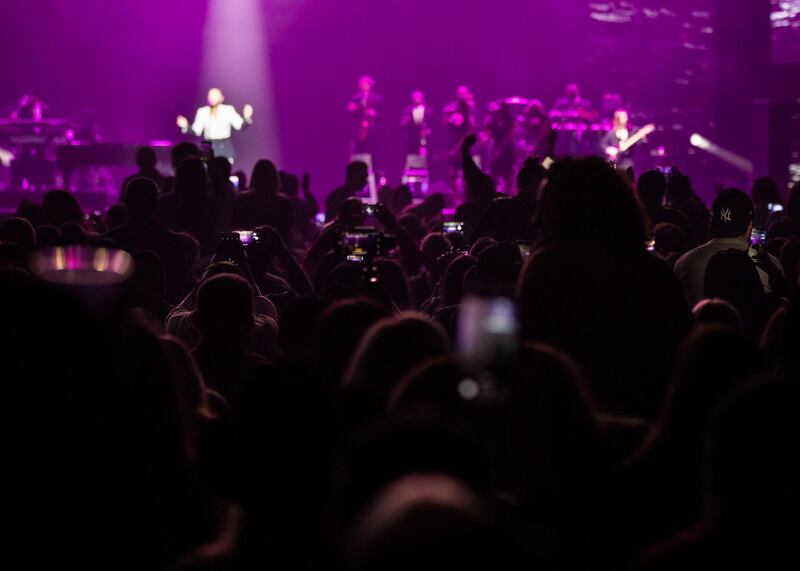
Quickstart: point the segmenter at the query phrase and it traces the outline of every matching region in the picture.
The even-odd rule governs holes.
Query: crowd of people
[[[28,568],[219,570],[260,569],[424,570],[429,569],[787,570],[800,568],[800,294],[800,185],[784,200],[767,178],[756,181],[751,192],[723,188],[709,210],[682,171],[620,172],[600,158],[562,159],[547,168],[531,157],[516,175],[515,193],[503,196],[472,158],[473,135],[460,147],[467,199],[454,212],[455,230],[442,219],[444,196],[434,194],[417,203],[406,186],[381,188],[379,204],[367,209],[356,195],[367,184],[367,165],[354,162],[324,204],[326,223],[316,224],[319,205],[308,176],[297,177],[262,159],[235,190],[227,158],[205,160],[192,142],[172,148],[174,175],[159,174],[150,150],[138,152],[139,172],[125,180],[119,201],[100,216],[87,216],[71,192],[51,189],[40,204],[21,203],[15,216],[0,221],[0,283],[2,288],[5,470],[7,559]],[[134,273],[114,291],[102,283],[56,285],[29,265],[30,256],[97,247],[131,253]],[[766,240],[750,241],[753,227],[766,230]],[[499,315],[475,313],[481,299]],[[347,250],[350,235],[372,240]]]

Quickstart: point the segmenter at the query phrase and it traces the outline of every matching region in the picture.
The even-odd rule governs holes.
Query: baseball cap
[[[733,188],[728,188],[719,193],[713,204],[710,232],[712,237],[737,237],[743,235],[752,221],[753,211],[753,204],[749,196],[739,189]]]

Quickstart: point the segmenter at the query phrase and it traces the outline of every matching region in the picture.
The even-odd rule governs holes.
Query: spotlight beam
[[[268,49],[265,15],[262,0],[209,0],[204,32],[202,84],[198,86],[199,101],[203,101],[207,90],[211,87],[220,87],[226,95],[227,102],[235,105],[240,112],[243,104],[251,103],[255,109],[253,125],[245,132],[235,136],[234,143],[237,150],[237,162],[234,168],[243,168],[248,171],[259,158],[269,158],[280,165],[281,158],[275,108],[273,82]]]
[[[719,146],[697,133],[693,133],[690,138],[690,145],[707,152],[747,174],[753,174],[754,170],[752,161]]]

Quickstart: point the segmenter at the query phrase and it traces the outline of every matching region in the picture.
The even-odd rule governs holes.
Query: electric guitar
[[[654,124],[647,124],[625,140],[620,142],[618,146],[610,146],[606,147],[605,151],[609,159],[613,159],[626,152],[639,142],[654,132],[656,128]]]

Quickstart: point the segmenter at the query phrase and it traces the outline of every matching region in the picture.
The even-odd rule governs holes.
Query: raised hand
[[[462,150],[470,150],[474,147],[478,140],[477,136],[474,134],[468,134],[464,139],[462,146]]]
[[[245,104],[243,107],[243,118],[248,122],[252,121],[254,110],[253,106],[250,104]]]
[[[188,129],[189,124],[188,120],[185,116],[181,115],[178,115],[176,121],[177,126],[182,130],[184,130]]]

